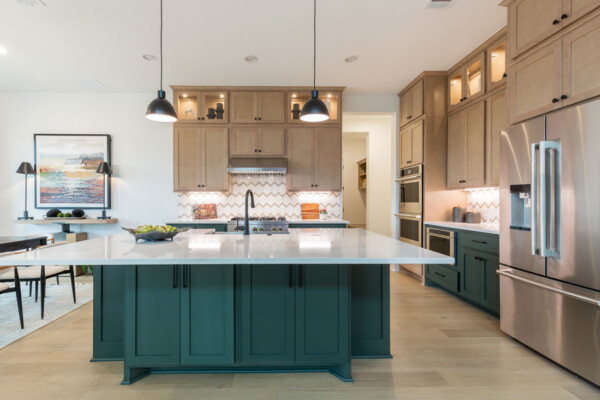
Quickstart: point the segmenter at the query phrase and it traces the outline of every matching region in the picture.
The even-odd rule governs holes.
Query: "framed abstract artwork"
[[[35,186],[35,205],[36,209],[61,208],[102,209],[106,200],[106,208],[110,208],[111,204],[110,187],[110,179],[104,180],[102,174],[95,173],[101,161],[105,161],[110,165],[110,156],[111,140],[110,135],[100,134],[34,134]]]

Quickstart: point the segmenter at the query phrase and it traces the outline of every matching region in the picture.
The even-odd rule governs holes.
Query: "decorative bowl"
[[[50,217],[44,216],[43,219],[50,220],[76,220],[87,219],[87,215],[85,215],[81,217]]]
[[[191,229],[191,227],[179,228],[174,231],[170,232],[166,232],[152,231],[144,233],[136,233],[135,229],[133,229],[122,227],[122,229],[128,232],[134,236],[136,241],[140,240],[149,241],[163,241],[167,239],[171,239],[179,233],[185,232]]]

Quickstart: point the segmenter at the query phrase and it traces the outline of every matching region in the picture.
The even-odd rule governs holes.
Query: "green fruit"
[[[73,215],[70,213],[65,213],[63,214],[64,218],[69,218]]]
[[[56,216],[56,217],[61,218],[65,217],[64,216],[64,214],[62,213],[58,213]]]

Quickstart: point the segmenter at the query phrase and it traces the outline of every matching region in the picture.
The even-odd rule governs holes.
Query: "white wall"
[[[348,221],[353,224],[366,225],[366,198],[368,189],[358,189],[358,168],[357,161],[364,159],[367,155],[367,133],[344,133],[342,141],[342,150],[343,172],[342,176],[343,196],[343,219]]]
[[[23,176],[15,173],[20,161],[34,162],[33,133],[93,133],[110,134],[112,138],[112,163],[115,174],[112,183],[112,208],[108,214],[119,218],[121,226],[132,227],[145,223],[160,224],[177,218],[177,199],[172,190],[172,125],[149,121],[144,117],[146,105],[153,99],[154,93],[120,94],[32,93],[21,92],[15,93],[1,92],[0,97],[0,210],[0,235],[25,234],[60,231],[60,226],[13,225],[11,221],[22,215],[24,190]],[[119,231],[119,224],[103,226],[88,226],[84,229],[91,237]],[[29,213],[39,219],[45,214],[45,210],[34,210],[34,186],[33,177],[29,177]],[[96,210],[88,210],[88,215],[95,217],[101,213]],[[79,231],[78,226],[72,225],[72,230]]]

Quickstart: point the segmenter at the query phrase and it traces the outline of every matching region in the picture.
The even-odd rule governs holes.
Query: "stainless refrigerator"
[[[557,111],[510,128],[502,132],[500,147],[500,300],[501,304],[500,325],[502,330],[526,345],[595,384],[600,386],[600,99],[585,104]]]

